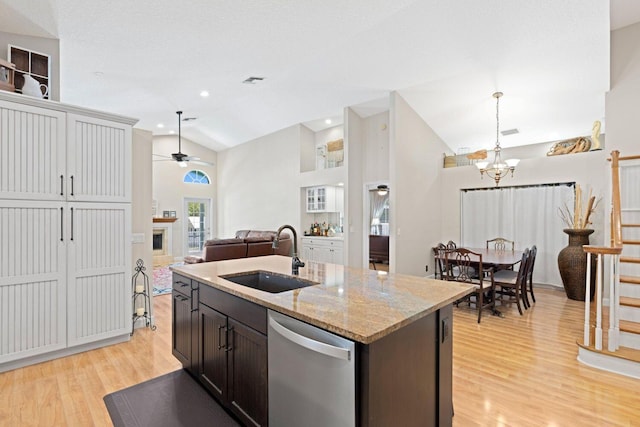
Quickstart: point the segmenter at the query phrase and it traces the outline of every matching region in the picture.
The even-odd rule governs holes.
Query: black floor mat
[[[233,427],[241,425],[230,415],[187,373],[183,370],[179,370],[104,396],[104,400],[113,423],[115,427],[159,427],[200,426]]]

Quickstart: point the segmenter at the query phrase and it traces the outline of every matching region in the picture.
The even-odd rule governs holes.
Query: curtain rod
[[[477,191],[496,190],[501,190],[515,188],[526,188],[545,187],[566,186],[570,187],[575,186],[576,182],[562,182],[560,183],[548,183],[540,184],[520,185],[500,187],[488,187],[480,188],[460,189],[461,192]]]

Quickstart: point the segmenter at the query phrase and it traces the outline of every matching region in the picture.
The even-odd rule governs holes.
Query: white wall
[[[152,150],[153,144],[151,132],[139,129],[133,129],[133,136],[132,161],[132,234],[144,234],[144,243],[132,243],[132,265],[135,266],[136,259],[142,259],[148,268],[147,273],[149,275],[152,265],[152,170]]]
[[[442,218],[448,211],[438,209],[441,196],[441,188],[442,155],[448,148],[438,136],[417,114],[398,93],[391,93],[390,127],[390,269],[400,273],[422,276],[433,273],[431,248],[434,242],[440,239]],[[425,273],[425,267],[428,263],[430,273]]]
[[[607,153],[615,149],[620,150],[622,156],[640,154],[640,139],[638,125],[640,121],[640,22],[636,24],[611,32],[611,89],[606,98],[606,107]]]
[[[365,183],[371,183],[389,180],[389,112],[387,111],[363,119],[364,131],[364,151],[363,178]]]
[[[358,268],[368,268],[367,263],[363,257],[363,219],[364,185],[363,179],[364,167],[364,123],[362,118],[350,108],[345,108],[345,163],[348,167],[348,176],[345,188],[345,219],[344,232],[347,237],[345,243],[346,265]]]
[[[187,220],[183,212],[184,198],[210,198],[213,202],[212,212],[215,216],[216,208],[216,195],[217,153],[202,146],[194,143],[183,137],[181,140],[182,144],[182,152],[192,156],[198,157],[202,160],[214,163],[214,166],[208,166],[191,164],[186,168],[181,168],[175,161],[169,160],[158,161],[161,157],[153,156],[153,199],[157,201],[158,205],[156,216],[162,217],[162,211],[176,211],[178,220],[172,224],[172,232],[173,240],[172,245],[174,258],[178,260],[184,256],[184,228]],[[178,150],[178,137],[174,135],[167,136],[157,136],[153,138],[153,153],[169,157]],[[210,179],[211,185],[187,184],[183,182],[184,177],[189,171],[196,169],[206,173]],[[212,237],[216,236],[216,218],[213,218],[212,226]]]
[[[153,143],[151,132],[139,129],[133,129],[132,140],[132,201],[131,205],[132,217],[132,233],[144,236],[144,241],[139,243],[132,243],[132,267],[131,276],[133,275],[137,260],[142,259],[146,268],[145,272],[149,278],[150,292],[153,288],[153,277],[152,270],[153,266],[152,245],[152,150]],[[138,298],[138,307],[144,306],[144,302],[142,298]],[[144,326],[144,322],[140,322],[135,326],[140,327]],[[153,313],[153,298],[151,298],[151,313]],[[143,280],[139,277],[139,284],[143,284]]]
[[[233,237],[238,229],[275,230],[282,224],[291,224],[301,235],[300,222],[300,189],[299,185],[300,125],[296,125],[218,153],[218,226],[220,237]]]

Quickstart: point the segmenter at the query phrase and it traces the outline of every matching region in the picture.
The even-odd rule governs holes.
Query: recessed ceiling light
[[[203,97],[207,97],[209,96],[209,92],[205,90],[204,90],[200,92],[200,96]]]
[[[169,133],[170,134],[175,134],[175,131],[174,130],[170,130]]]
[[[158,126],[156,127],[160,128],[164,128],[164,124],[160,123],[156,125]]]
[[[330,119],[326,119],[325,122],[327,124],[331,124],[332,122],[332,120]]]
[[[94,74],[94,76],[100,78],[104,76],[104,73],[100,71],[96,71],[92,74]]]
[[[339,182],[338,185],[339,186],[344,186],[344,183],[343,182]]]

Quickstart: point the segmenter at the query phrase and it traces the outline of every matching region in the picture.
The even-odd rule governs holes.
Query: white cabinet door
[[[313,256],[313,247],[307,243],[303,243],[302,246],[302,253],[301,257],[303,261],[304,260],[314,261]]]
[[[63,221],[66,214],[63,202],[39,201],[10,201],[0,200],[0,363],[11,361],[65,348],[66,344],[66,305],[67,291],[65,278],[66,272],[66,239]]]
[[[11,102],[0,101],[0,199],[64,200],[66,195],[64,185],[66,180],[65,139],[65,113]]]
[[[337,264],[343,265],[344,264],[343,245],[341,244],[337,246],[335,246],[332,250],[332,263]]]
[[[68,181],[68,200],[73,201],[108,202],[131,202],[131,126],[70,113],[67,114],[68,154],[67,173],[69,177]]]
[[[68,278],[68,340],[70,346],[121,335],[130,330],[132,321],[130,280],[131,276],[130,255],[131,245],[129,240],[131,224],[129,204],[103,203],[69,203]]]

